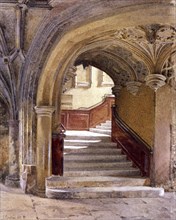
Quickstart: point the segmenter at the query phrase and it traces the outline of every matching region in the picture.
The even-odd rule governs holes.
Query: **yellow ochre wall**
[[[69,91],[64,94],[69,95],[73,96],[72,97],[72,109],[87,108],[89,108],[93,106],[102,101],[105,95],[110,95],[112,94],[112,90],[111,89],[113,86],[113,82],[109,76],[98,69],[94,67],[91,67],[92,71],[91,83],[90,87],[79,87],[70,89]],[[83,82],[89,81],[89,79],[86,79],[86,74],[84,70],[83,69],[82,65],[80,65],[76,73],[78,76],[78,81]],[[101,79],[101,74],[103,74],[103,78],[104,84],[102,85],[100,85],[102,77]],[[64,96],[62,100],[64,103]]]
[[[118,111],[119,115],[126,124],[131,128],[147,143],[152,147],[154,143],[154,124],[155,119],[154,115],[155,109],[154,111],[155,105],[154,92],[149,88],[145,86],[142,86],[139,91],[137,95],[135,96],[129,93],[126,89],[126,88],[122,89],[120,96],[117,101],[118,108],[117,112]]]

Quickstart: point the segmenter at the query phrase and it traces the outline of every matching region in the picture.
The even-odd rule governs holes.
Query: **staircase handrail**
[[[115,121],[120,127],[122,129],[135,139],[138,143],[142,143],[143,145],[144,146],[146,147],[143,149],[149,152],[151,153],[149,154],[153,154],[153,151],[150,145],[143,140],[138,134],[123,121],[118,114],[116,110],[117,106],[115,105],[112,106],[112,111]]]

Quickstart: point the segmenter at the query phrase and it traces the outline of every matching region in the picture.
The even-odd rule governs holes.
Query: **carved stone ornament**
[[[150,87],[150,88],[156,92],[157,90],[158,89],[166,84],[166,77],[160,74],[152,74],[148,75],[145,79],[146,81],[146,85]]]
[[[159,24],[151,24],[149,25],[141,26],[120,29],[115,32],[114,36],[116,39],[128,41],[137,43],[141,45],[148,44],[155,44],[153,43],[161,44],[161,42],[166,43],[173,43],[176,35],[176,27],[174,26],[165,25]]]
[[[139,87],[140,87],[142,83],[141,82],[133,81],[129,81],[131,82],[127,82],[126,85],[127,89],[132,95],[136,95],[138,93],[139,89]]]
[[[55,111],[55,107],[53,106],[35,106],[34,108],[36,112],[39,117],[43,117],[46,116],[51,117],[53,112]]]
[[[121,77],[122,78],[121,80],[125,82],[123,86],[125,86],[125,84],[127,81],[134,80],[144,82],[145,80],[145,76],[148,75],[148,70],[144,62],[137,60],[132,53],[125,48],[120,46],[116,46],[114,45],[108,48],[109,51],[116,54],[120,59],[123,59],[124,63],[123,63],[119,61],[118,64],[119,73],[118,78],[119,81]],[[113,68],[114,64],[113,64],[109,67],[112,68]],[[117,74],[117,67],[115,71]],[[123,64],[126,63],[126,65]],[[128,68],[126,67],[127,65],[128,67]],[[132,70],[134,71],[131,71]]]
[[[122,88],[122,86],[118,85],[114,85],[116,86],[112,87],[112,94],[116,96],[114,97],[119,97],[120,93],[120,91]]]
[[[64,85],[70,80],[73,79],[76,75],[77,68],[74,66],[72,67],[70,67],[67,72],[64,78],[64,83],[63,81]]]
[[[63,83],[63,93],[64,93],[70,89],[70,88],[75,87],[75,78],[77,74],[76,75],[77,67],[73,66],[69,68],[64,78]]]

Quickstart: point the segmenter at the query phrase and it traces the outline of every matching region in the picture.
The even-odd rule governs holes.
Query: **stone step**
[[[92,128],[88,129],[92,132],[103,134],[105,134],[110,135],[111,133],[111,131],[107,130],[100,129],[94,128]]]
[[[88,130],[79,130],[81,131],[77,130],[67,130],[65,134],[67,135],[65,136],[70,136],[75,137],[75,136],[80,137],[84,136],[82,137],[93,137],[91,138],[96,137],[102,137],[102,138],[107,136],[102,134],[97,134],[93,132],[91,132]]]
[[[87,135],[83,136],[85,135],[79,136],[78,134],[74,136],[75,135],[67,135],[66,133],[66,137],[65,140],[78,141],[84,140],[85,141],[87,140],[88,143],[91,142],[89,143],[94,142],[92,143],[101,142],[107,142],[111,141],[111,137],[109,135],[105,134],[97,133],[88,131],[91,132],[89,133],[98,134],[95,136],[96,135],[92,136],[91,135],[91,134],[88,136],[89,135],[85,136]]]
[[[89,176],[117,176],[115,177],[120,176],[124,177],[131,176],[140,176],[140,171],[138,169],[132,168],[122,168],[124,169],[113,170],[115,169],[107,170],[92,170],[90,171],[84,170],[67,171],[64,172],[64,176],[68,177],[72,177]]]
[[[116,171],[124,169],[122,170],[128,170],[132,169],[132,167],[127,165],[122,167],[123,166],[117,166],[119,165],[108,167],[104,166],[100,167],[96,166],[97,167],[88,167],[84,166],[83,168],[80,164],[76,164],[78,165],[74,167],[67,167],[69,166],[64,167],[64,172],[70,171],[71,172],[77,171],[82,172],[89,171],[87,172],[96,171],[98,174],[101,168],[105,171],[107,171],[116,170]],[[125,176],[124,174],[123,176]]]
[[[51,188],[67,188],[86,187],[102,187],[109,186],[107,187],[122,186],[141,186],[146,185],[146,179],[144,178],[139,178],[119,177],[101,176],[81,177],[66,177],[56,176],[52,176],[46,179],[46,187]]]
[[[71,146],[74,148],[75,146],[79,148],[79,147],[83,146],[84,148],[90,146],[94,148],[111,148],[109,149],[117,148],[117,143],[111,142],[107,142],[95,141],[97,142],[93,141],[79,140],[67,140],[67,138],[64,142],[64,148],[68,148],[66,147]]]
[[[65,162],[64,169],[66,171],[79,169],[81,168],[83,170],[89,170],[93,169],[93,170],[110,169],[116,169],[130,167],[132,166],[132,162],[130,161],[113,162],[109,161],[111,162],[102,163],[94,162],[85,162],[83,161],[82,163],[78,162],[78,163],[74,161],[70,161],[66,163]]]
[[[117,155],[121,154],[122,150],[121,149],[113,148],[115,149],[104,148],[106,147],[102,148],[84,147],[86,148],[82,147],[78,147],[76,148],[72,147],[74,148],[67,146],[65,146],[65,150],[64,153],[67,154],[72,153],[82,156],[84,154],[93,154],[98,155],[96,154],[101,155],[99,154],[104,155],[110,154],[108,155],[115,155],[113,154]]]
[[[92,161],[100,162],[109,161],[113,162],[117,161],[116,162],[124,160],[126,160],[126,155],[120,155],[116,154],[118,155],[111,154],[113,155],[108,154],[110,155],[103,155],[87,154],[81,155],[81,156],[77,154],[65,154],[64,157],[66,162],[71,160],[72,161],[87,161],[94,162]]]
[[[121,187],[86,187],[72,188],[68,188],[62,189],[64,188],[59,188],[55,189],[46,187],[46,195],[48,198],[63,199],[79,199],[79,198],[83,199],[108,198],[154,198],[162,196],[164,196],[164,189],[162,188],[155,188],[144,186],[123,186]]]

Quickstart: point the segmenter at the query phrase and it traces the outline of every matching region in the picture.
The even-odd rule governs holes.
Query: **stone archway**
[[[55,107],[54,121],[59,121],[60,105],[60,98],[62,87],[62,81],[69,67],[73,65],[77,58],[84,59],[88,57],[81,56],[84,52],[88,51],[88,47],[92,44],[92,49],[98,47],[99,43],[105,41],[104,45],[99,48],[100,52],[104,49],[109,60],[112,56],[111,63],[115,65],[119,68],[113,54],[115,51],[108,48],[108,43],[115,41],[114,37],[121,36],[126,33],[117,33],[124,28],[149,25],[149,32],[143,32],[148,33],[153,30],[151,24],[165,24],[165,19],[160,11],[155,17],[150,16],[155,12],[153,5],[157,6],[161,10],[168,11],[168,22],[173,23],[173,17],[169,15],[172,10],[172,5],[167,4],[163,1],[157,4],[157,1],[136,1],[132,4],[130,1],[120,2],[113,0],[108,5],[106,1],[92,1],[86,4],[64,5],[68,9],[57,7],[53,8],[51,12],[42,24],[32,44],[27,56],[26,62],[23,68],[23,77],[21,83],[21,114],[23,118],[21,126],[24,132],[21,141],[24,147],[24,159],[26,164],[36,163],[38,172],[37,175],[39,190],[44,190],[45,177],[51,174],[50,165],[51,163],[49,154],[51,145],[51,130],[56,126],[52,122],[52,113]],[[123,48],[130,47],[130,53],[134,52],[134,59],[140,60],[145,60],[147,75],[155,73],[155,65],[140,47],[135,48],[133,44],[125,44],[123,39],[116,39]],[[46,155],[42,165],[46,168],[41,172],[40,167],[41,159],[38,155],[46,149]],[[110,64],[106,72],[114,76]],[[137,77],[134,73],[129,81],[134,81]],[[115,77],[116,85],[119,86],[119,81],[120,77]],[[34,111],[35,105],[37,110],[37,121]],[[37,140],[44,140],[42,143],[36,140],[35,133],[37,133]],[[139,18],[142,13],[145,14],[139,22]],[[101,59],[97,62],[97,66],[100,65]],[[167,174],[166,182],[170,179]],[[131,69],[127,66],[123,70]],[[45,129],[46,125],[49,125],[48,129]],[[98,8],[95,11],[91,8]],[[133,15],[133,19],[128,19]],[[167,167],[171,165],[168,162]],[[163,66],[162,62],[159,67]],[[87,59],[91,62],[91,58]]]

